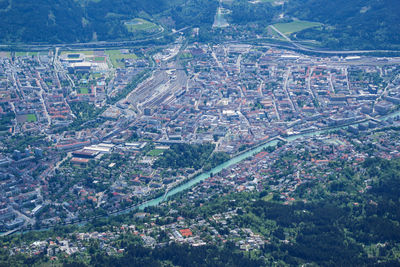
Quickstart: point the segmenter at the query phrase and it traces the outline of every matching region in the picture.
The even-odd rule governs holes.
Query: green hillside
[[[170,28],[196,27],[205,26],[210,30],[218,3],[216,0],[153,0],[149,1],[139,0],[41,0],[34,1],[22,0],[0,0],[0,43],[63,43],[131,39],[138,39],[161,32],[159,25],[162,24]],[[145,19],[146,31],[132,26],[135,19]]]
[[[34,1],[21,0],[0,0],[0,43],[62,43],[133,39],[139,39],[162,32],[161,26],[167,30],[188,27],[200,27],[200,37],[207,36],[199,40],[207,40],[216,35],[215,31],[211,28],[218,5],[218,0],[154,0],[150,1],[136,0],[41,0]],[[250,31],[257,29],[264,29],[269,25],[276,25],[291,28],[285,33],[293,39],[302,40],[315,40],[324,47],[334,49],[400,49],[400,0],[289,0],[280,5],[275,2],[261,1],[236,0],[234,1],[223,1],[222,5],[230,11],[226,17],[232,26],[246,27]],[[145,19],[146,24],[136,25],[132,23],[136,19]],[[302,21],[315,22],[312,26],[298,23]],[[138,30],[138,26],[147,27],[148,31]],[[321,23],[322,27],[310,27]]]
[[[290,0],[286,8],[289,15],[299,19],[319,22],[324,24],[323,27],[307,29],[295,35],[301,39],[313,39],[322,42],[323,46],[330,48],[347,48],[370,49],[384,48],[393,49],[400,49],[400,1],[394,0],[337,0],[333,1],[329,0]]]
[[[20,0],[0,0],[0,41],[4,43],[11,43],[18,42],[31,43],[42,42],[46,43],[67,42],[86,42],[84,41],[115,39],[132,36],[122,22],[133,18],[141,12],[152,14],[158,13],[166,9],[168,5],[166,0],[154,0],[150,1],[134,0],[129,1],[125,0],[118,0],[82,1],[78,2],[73,0],[38,0],[34,1]]]

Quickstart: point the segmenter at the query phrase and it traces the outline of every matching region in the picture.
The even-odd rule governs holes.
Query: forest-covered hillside
[[[94,40],[115,39],[125,36],[129,33],[122,22],[136,17],[141,12],[145,12],[151,14],[158,13],[167,7],[165,0],[154,0],[150,1],[136,0],[114,0],[88,1],[60,0],[38,0],[34,1],[20,0],[0,0],[0,39],[3,43],[24,42],[28,43],[43,42],[47,43],[64,42],[85,42]]]
[[[211,28],[218,2],[214,0],[174,0],[170,1],[164,0],[153,0],[149,1],[137,0],[100,0],[96,1],[86,0],[75,1],[71,0],[39,0],[35,1],[19,0],[0,0],[0,43],[64,43],[114,40],[138,38],[140,33],[130,30],[126,23],[138,17],[152,21],[161,19],[170,28],[195,27],[206,25]],[[160,24],[158,20],[154,23]]]
[[[296,35],[301,39],[314,39],[322,42],[323,46],[331,48],[339,48],[346,47],[364,49],[374,49],[378,48],[399,49],[400,45],[400,1],[394,0],[337,0],[333,1],[329,0],[291,0],[287,6],[288,14],[296,18],[306,20],[320,22],[325,25],[321,28],[314,28],[305,30]]]
[[[185,27],[200,27],[202,33],[206,32],[210,36],[216,36],[212,26],[218,5],[218,0],[154,0],[150,1],[138,0],[51,0],[39,0],[35,1],[19,0],[0,0],[0,43],[65,43],[128,39],[145,37],[136,32],[129,30],[125,23],[137,17],[148,19],[169,29],[173,28],[178,29]],[[291,34],[292,39],[305,40],[316,40],[324,47],[334,49],[400,49],[400,2],[395,0],[287,0],[282,6],[279,2],[269,1],[254,2],[246,0],[223,1],[223,6],[229,9],[227,17],[232,26],[239,25],[247,27],[250,32],[257,23],[261,28],[276,23],[300,20],[323,23],[321,27],[310,28]]]

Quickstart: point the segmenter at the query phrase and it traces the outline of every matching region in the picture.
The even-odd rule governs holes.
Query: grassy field
[[[18,57],[26,57],[37,56],[38,54],[38,52],[23,52],[19,51],[21,52],[15,52],[15,56]]]
[[[127,22],[125,22],[125,25],[128,30],[128,31],[132,32],[143,31],[151,31],[155,30],[160,27],[155,24],[146,20],[139,18],[135,18],[134,20]]]
[[[95,57],[94,60],[96,62],[104,62],[105,58],[106,57],[100,57],[102,56],[98,57]]]
[[[297,20],[289,23],[278,23],[273,25],[281,32],[286,35],[290,35],[290,34],[301,31],[305,29],[315,27],[320,26],[323,24],[316,22],[314,22]]]
[[[16,51],[15,54],[16,57],[29,57],[42,55],[48,55],[48,52],[42,51],[43,52],[38,52],[28,51],[30,52],[24,51]],[[0,56],[4,56],[11,57],[11,52],[7,51],[5,52],[0,52]]]
[[[262,198],[264,201],[271,201],[273,197],[273,194],[271,193],[267,195]]]
[[[26,56],[26,52],[15,52],[15,56],[17,57],[21,57]]]
[[[82,94],[88,94],[89,92],[88,88],[79,88],[78,90],[79,92],[77,93]]]
[[[106,50],[105,53],[106,55],[111,56],[116,56],[121,55],[121,51],[117,49],[118,50]]]
[[[120,68],[125,67],[125,64],[120,60],[125,59],[136,59],[137,57],[136,55],[132,53],[128,54],[123,54],[119,51],[121,50],[106,50],[105,53],[109,58],[114,68]]]
[[[156,157],[157,156],[158,156],[164,152],[164,150],[160,149],[154,149],[150,151],[147,153],[147,155]]]
[[[26,121],[29,122],[36,122],[37,120],[36,115],[34,114],[30,114],[26,115]]]

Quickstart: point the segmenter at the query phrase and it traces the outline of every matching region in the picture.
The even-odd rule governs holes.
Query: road
[[[332,75],[332,73],[330,73],[328,77],[328,80],[330,88],[333,93],[336,93],[335,88],[333,84]]]
[[[274,94],[272,94],[272,96],[274,107],[275,112],[279,121],[281,120],[281,119],[277,106],[277,102],[276,104],[277,100],[275,98]]]
[[[282,37],[287,41],[291,43],[296,46],[299,46],[295,43],[289,38],[284,34],[278,30],[275,26],[271,25],[269,27],[271,28]]]
[[[289,91],[287,87],[288,87],[288,81],[290,76],[291,70],[291,68],[289,67],[285,75],[285,79],[284,83],[283,88],[291,104],[292,110],[297,112],[297,110],[294,104]]]
[[[314,100],[315,100],[317,104],[318,103],[318,99],[312,87],[311,86],[311,81],[312,77],[313,69],[314,68],[310,67],[309,72],[307,79],[307,87],[309,91],[310,91],[312,95]]]
[[[216,62],[219,68],[224,69],[223,65],[222,64],[218,59],[213,49],[210,47],[210,48],[212,52],[212,56]]]
[[[18,124],[16,119],[13,120],[12,129],[12,136],[16,135],[15,134],[16,128]],[[14,114],[15,115],[16,115],[16,111],[15,106],[13,102],[9,102],[9,103]]]
[[[42,83],[39,83],[40,90],[39,94],[40,96],[40,100],[43,106],[43,110],[48,122],[48,126],[52,125],[51,124],[51,119],[49,114],[47,110],[47,107],[44,100],[43,95],[45,93],[43,88]],[[40,74],[41,73],[38,73],[39,77],[39,79],[41,79]]]
[[[263,93],[263,89],[262,91],[264,85],[264,81],[265,80],[261,79],[260,84],[258,88],[258,91],[261,97],[264,97]]]

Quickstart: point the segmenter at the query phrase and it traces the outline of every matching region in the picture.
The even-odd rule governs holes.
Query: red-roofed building
[[[71,159],[71,163],[75,165],[77,165],[86,166],[86,165],[89,161],[89,159],[80,158],[76,158],[74,157]]]
[[[188,228],[189,229],[183,229],[179,230],[179,231],[183,237],[189,237],[193,235],[192,231]]]

